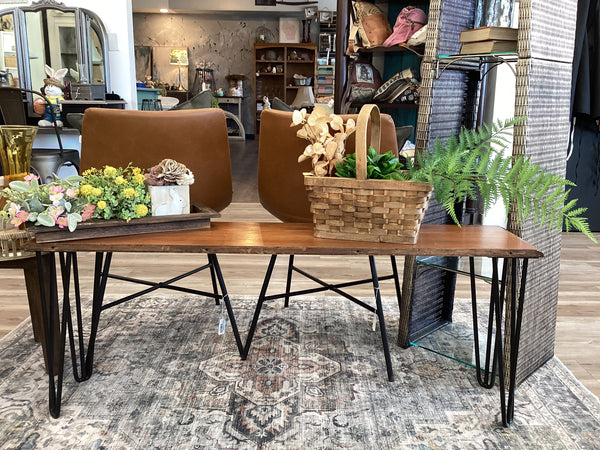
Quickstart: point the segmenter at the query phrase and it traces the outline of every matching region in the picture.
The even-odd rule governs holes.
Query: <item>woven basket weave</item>
[[[306,173],[304,179],[314,223],[314,236],[321,238],[340,239],[360,241],[385,242],[408,244],[416,243],[420,226],[432,193],[432,186],[427,183],[408,181],[366,179],[367,153],[367,130],[370,123],[371,135],[370,144],[379,154],[380,150],[380,114],[377,105],[364,105],[361,110],[357,119],[356,130],[356,179],[332,177],[318,177]]]

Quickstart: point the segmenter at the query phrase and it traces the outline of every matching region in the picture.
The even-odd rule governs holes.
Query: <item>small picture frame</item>
[[[280,38],[279,42],[284,43],[300,43],[300,21],[296,18],[279,18],[279,32]]]
[[[329,24],[333,23],[333,15],[332,11],[326,10],[319,10],[318,13],[318,18],[320,23]]]
[[[308,6],[304,8],[305,18],[306,19],[316,19],[318,10],[317,6]]]

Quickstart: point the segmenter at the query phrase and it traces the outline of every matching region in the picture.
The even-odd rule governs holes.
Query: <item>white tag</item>
[[[219,322],[218,331],[219,336],[220,335],[222,335],[225,333],[226,323],[227,322],[225,318],[223,317],[222,316]]]
[[[375,313],[373,320],[372,327],[372,331],[375,332],[376,330],[378,317]]]

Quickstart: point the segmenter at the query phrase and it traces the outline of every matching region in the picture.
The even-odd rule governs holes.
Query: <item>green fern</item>
[[[511,205],[515,205],[517,217],[521,222],[530,216],[539,225],[558,230],[578,230],[595,242],[595,238],[590,231],[586,218],[582,216],[587,208],[576,208],[576,200],[567,201],[570,190],[566,188],[575,184],[559,176],[548,172],[522,155],[512,158],[506,158],[501,153],[509,141],[509,129],[522,118],[516,118],[489,124],[485,124],[474,130],[462,129],[457,136],[451,136],[444,142],[436,138],[431,152],[417,152],[415,162],[407,161],[407,173],[403,178],[432,184],[436,199],[458,225],[459,223],[455,210],[455,203],[467,198],[475,198],[479,195],[483,201],[483,208],[486,212],[494,202],[501,199],[509,212]]]

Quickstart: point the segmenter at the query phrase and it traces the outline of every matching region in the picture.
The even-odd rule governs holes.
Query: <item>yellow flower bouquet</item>
[[[145,177],[141,169],[130,164],[124,168],[116,168],[108,165],[100,169],[92,168],[83,172],[83,178],[79,186],[80,195],[84,196],[95,208],[93,217],[101,219],[111,219],[115,218],[129,220],[147,216],[150,210],[151,200],[145,182]]]

